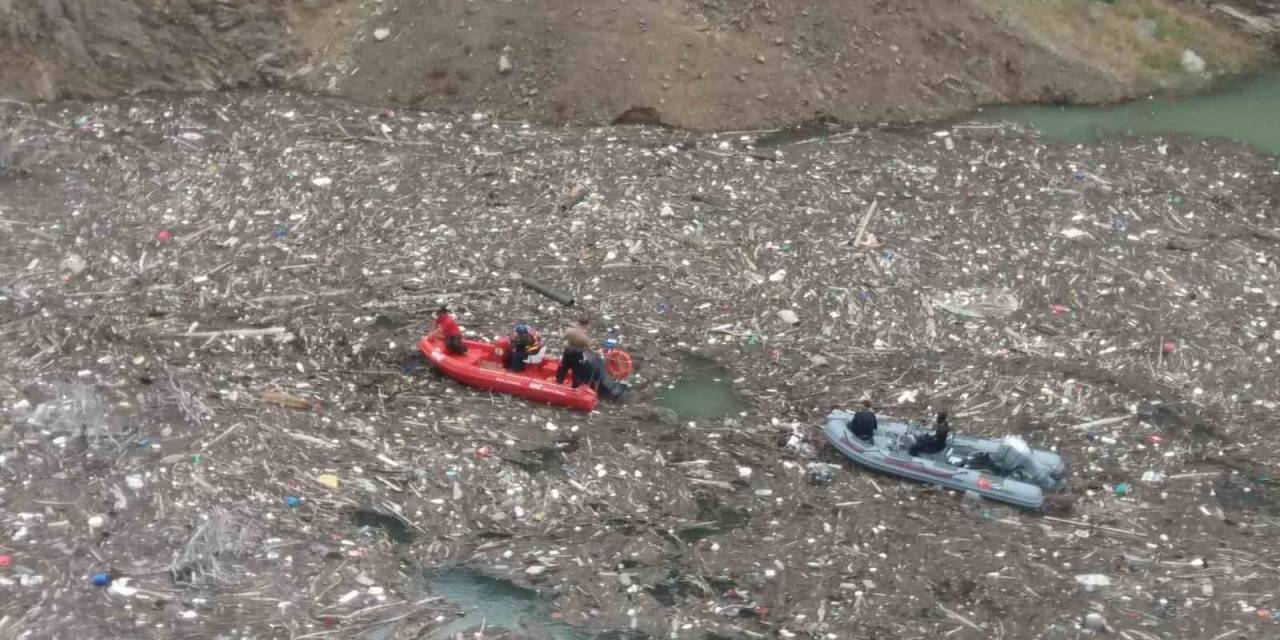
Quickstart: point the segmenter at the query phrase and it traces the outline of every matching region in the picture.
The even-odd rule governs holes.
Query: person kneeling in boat
[[[572,374],[572,387],[576,388],[581,385],[585,384],[596,390],[599,394],[612,399],[617,399],[623,396],[627,390],[627,386],[614,380],[608,373],[599,357],[590,351],[590,340],[585,331],[576,326],[565,331],[566,345],[555,377],[557,384],[564,384],[568,375]]]
[[[538,332],[523,321],[515,325],[513,332],[509,339],[509,348],[505,357],[504,366],[508,369],[516,372],[523,371],[527,365],[536,365],[541,363],[543,358],[543,346]]]
[[[923,454],[931,454],[943,451],[950,433],[950,425],[948,421],[948,411],[939,411],[936,417],[934,434],[918,437],[908,450],[909,456],[917,456]]]
[[[872,409],[872,403],[870,399],[862,399],[862,408],[857,411],[848,425],[849,431],[855,436],[864,441],[869,443],[874,441],[874,435],[877,429],[877,420],[876,415]]]
[[[447,305],[441,305],[437,311],[433,327],[433,333],[439,333],[443,338],[446,349],[452,354],[461,355],[467,353],[467,348],[463,341],[461,329],[452,315]]]

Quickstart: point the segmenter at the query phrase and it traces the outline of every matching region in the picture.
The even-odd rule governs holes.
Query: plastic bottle
[[[603,348],[606,352],[617,348],[621,345],[622,336],[618,327],[614,327],[609,330],[604,339],[602,344]]]
[[[807,465],[809,475],[809,479],[812,484],[824,485],[833,482],[834,478],[833,470],[831,466],[827,464],[819,462],[812,462]]]

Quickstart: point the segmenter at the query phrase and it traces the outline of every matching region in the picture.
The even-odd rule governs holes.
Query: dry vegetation
[[[1121,2],[1094,0],[976,0],[980,5],[1066,60],[1080,62],[1124,84],[1154,88],[1185,84],[1188,76],[1181,62],[1184,51],[1190,48],[1206,61],[1206,71],[1213,73],[1236,73],[1254,65],[1261,55],[1261,45],[1224,24],[1208,19],[1199,11],[1170,0],[1137,0]]]

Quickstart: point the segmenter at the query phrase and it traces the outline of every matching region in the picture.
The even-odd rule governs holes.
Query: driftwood
[[[0,127],[57,155],[26,178],[0,180],[0,557],[0,637],[96,637],[136,626],[155,635],[348,638],[394,623],[396,637],[431,637],[481,604],[428,599],[519,586],[556,594],[553,621],[531,602],[519,631],[485,623],[485,637],[549,636],[561,622],[659,637],[823,638],[868,632],[902,638],[1067,637],[1096,612],[1117,637],[1198,638],[1238,629],[1265,635],[1277,572],[1274,414],[1280,403],[1275,226],[1261,217],[1275,162],[1207,141],[1188,154],[1162,155],[1159,142],[1120,138],[1095,145],[1053,145],[991,122],[923,131],[850,131],[759,151],[753,132],[710,134],[636,128],[570,129],[379,108],[281,93],[236,93],[0,107]],[[1012,432],[1069,460],[1071,492],[1053,497],[1062,514],[1025,514],[988,502],[968,510],[959,495],[843,464],[816,429],[825,413],[866,395],[883,417],[924,418],[949,407],[959,432],[995,437]],[[468,338],[491,339],[522,318],[553,336],[590,306],[593,341],[616,326],[636,363],[631,399],[582,416],[463,386],[434,372],[415,344],[446,299]],[[460,585],[432,583],[437,568],[476,568]],[[1103,574],[1112,585],[1081,593],[1080,575]],[[1164,249],[1171,238],[1191,238],[1195,257]],[[397,542],[388,529],[398,520],[419,536]],[[550,297],[522,283],[518,273],[559,291]]]

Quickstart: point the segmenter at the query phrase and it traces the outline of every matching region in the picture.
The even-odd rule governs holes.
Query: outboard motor
[[[1037,485],[1046,490],[1058,489],[1063,481],[1061,469],[1055,469],[1036,458],[1028,444],[1020,436],[1006,435],[990,458],[993,464],[1001,471],[1010,477]]]

